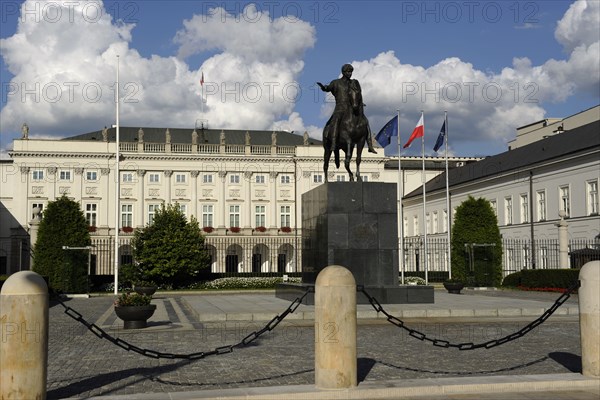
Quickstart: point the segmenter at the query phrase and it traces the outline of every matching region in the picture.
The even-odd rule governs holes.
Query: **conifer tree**
[[[484,283],[499,286],[502,279],[501,260],[502,254],[502,243],[497,218],[488,200],[481,198],[476,199],[469,195],[469,198],[457,207],[452,228],[451,248],[452,256],[452,277],[469,284],[479,284]],[[474,246],[472,256],[474,256],[473,272],[468,264],[469,256],[464,244],[474,244],[487,246]]]
[[[50,286],[54,291],[73,293],[85,293],[87,289],[87,283],[88,255],[86,250],[64,250],[62,246],[77,247],[84,247],[91,244],[88,225],[79,204],[64,195],[55,201],[50,201],[45,209],[39,227],[38,235],[33,254],[33,271],[48,277]]]

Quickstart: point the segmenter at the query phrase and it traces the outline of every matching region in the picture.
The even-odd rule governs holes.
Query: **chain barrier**
[[[210,356],[231,353],[236,348],[247,346],[257,339],[263,334],[274,329],[283,319],[296,310],[305,298],[313,289],[308,287],[306,291],[301,297],[296,298],[282,314],[277,315],[262,328],[249,334],[237,344],[221,346],[210,351],[185,354],[181,354],[160,352],[135,346],[124,340],[112,336],[95,324],[86,321],[80,313],[65,304],[59,298],[58,301],[65,309],[65,313],[71,318],[87,327],[87,329],[101,339],[105,339],[127,351],[132,351],[141,355],[152,358],[196,360]]]
[[[539,317],[518,331],[498,339],[476,344],[469,342],[455,344],[445,340],[429,337],[425,334],[417,330],[407,327],[405,322],[385,311],[381,305],[374,297],[367,293],[363,286],[359,286],[358,290],[366,296],[375,311],[383,313],[386,317],[388,322],[408,332],[410,336],[422,341],[426,341],[431,342],[434,346],[446,348],[457,348],[460,350],[472,350],[482,348],[489,349],[520,338],[547,320],[571,295],[576,290],[580,287],[580,282],[576,281],[556,300],[552,306],[548,309]]]

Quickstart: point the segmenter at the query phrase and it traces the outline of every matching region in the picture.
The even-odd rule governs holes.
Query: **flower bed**
[[[282,277],[230,277],[228,278],[220,278],[203,284],[194,288],[211,289],[270,289],[275,288],[276,284],[284,282]],[[293,277],[288,279],[287,283],[301,283],[301,278],[295,278]]]
[[[207,227],[203,227],[202,230],[207,233],[212,233],[214,230],[215,229],[211,226],[205,226]]]
[[[229,230],[234,233],[239,233],[241,230],[241,228],[239,227],[230,227]]]

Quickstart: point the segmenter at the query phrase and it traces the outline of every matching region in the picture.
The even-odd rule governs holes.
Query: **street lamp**
[[[87,250],[88,252],[88,263],[87,284],[87,292],[89,296],[90,289],[90,285],[91,265],[91,249],[96,246],[92,245],[88,245],[90,246],[76,247],[66,246],[62,246],[63,251],[64,250]]]

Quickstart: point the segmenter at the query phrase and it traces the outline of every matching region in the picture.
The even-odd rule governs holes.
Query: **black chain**
[[[499,339],[492,340],[482,343],[476,344],[469,342],[455,344],[444,340],[429,337],[425,334],[419,331],[407,327],[403,321],[385,311],[381,305],[375,298],[368,294],[363,286],[359,286],[358,290],[366,296],[372,306],[376,311],[384,314],[389,322],[398,327],[403,329],[409,333],[409,335],[419,340],[431,342],[435,346],[447,348],[457,348],[460,350],[470,350],[482,348],[489,349],[520,338],[548,319],[571,295],[576,290],[580,287],[580,282],[576,281],[556,300],[552,306],[548,309],[539,317],[518,331]]]
[[[273,330],[285,317],[296,310],[305,298],[313,289],[308,287],[306,291],[302,296],[295,299],[290,305],[281,315],[277,315],[260,330],[252,332],[239,342],[235,344],[218,347],[210,351],[185,354],[180,354],[160,352],[135,346],[124,340],[112,336],[95,324],[87,322],[80,313],[65,304],[59,298],[58,301],[65,309],[65,314],[84,325],[90,331],[98,337],[102,339],[106,339],[112,343],[128,351],[132,351],[141,355],[152,358],[198,360],[210,356],[231,353],[236,348],[247,346],[266,332]]]

